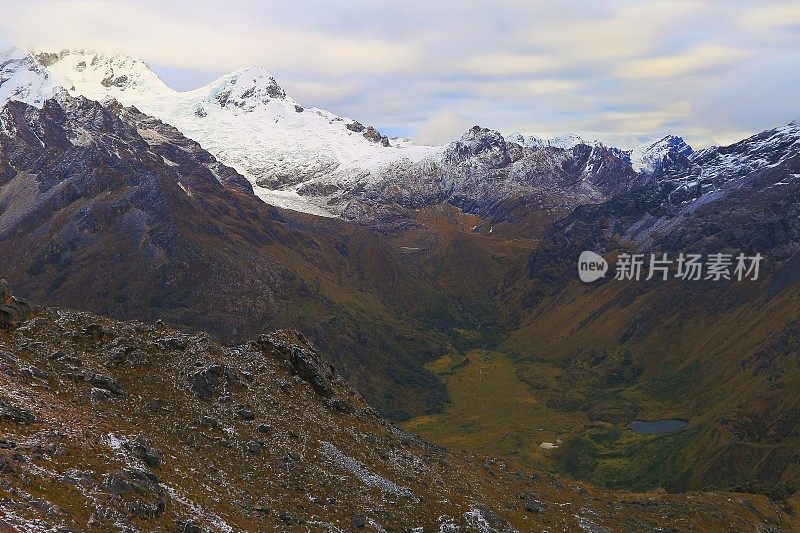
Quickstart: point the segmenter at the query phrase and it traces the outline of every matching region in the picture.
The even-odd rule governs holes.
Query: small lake
[[[654,421],[634,420],[625,427],[638,433],[645,434],[655,434],[675,432],[679,431],[685,428],[688,424],[687,420],[675,419],[663,419]]]

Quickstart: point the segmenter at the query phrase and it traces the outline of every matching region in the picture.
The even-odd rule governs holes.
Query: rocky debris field
[[[279,331],[235,347],[223,347],[204,334],[187,335],[161,323],[119,322],[85,313],[53,308],[36,310],[9,295],[4,285],[0,330],[0,532],[65,531],[485,531],[791,531],[791,516],[762,496],[721,493],[667,494],[663,491],[643,494],[605,492],[549,474],[520,470],[513,465],[434,447],[381,419],[299,332]]]

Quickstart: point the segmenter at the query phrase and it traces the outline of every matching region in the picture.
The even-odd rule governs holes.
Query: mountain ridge
[[[141,60],[124,56],[115,62],[112,56],[87,52],[64,51],[39,54],[45,64],[38,64],[53,84],[67,85],[67,90],[97,99],[112,96],[176,127],[189,137],[197,141],[223,162],[235,168],[249,179],[262,199],[275,205],[323,216],[340,216],[372,209],[371,205],[392,206],[393,195],[377,198],[376,192],[398,169],[416,165],[423,168],[446,166],[445,153],[452,144],[437,146],[416,146],[387,137],[371,127],[317,108],[306,108],[287,95],[274,78],[261,66],[245,67],[194,90],[178,92],[168,88],[153,74],[140,72],[147,67]],[[571,133],[551,141],[517,135],[519,145],[532,151],[527,157],[533,162],[538,154],[555,148],[570,151],[579,146],[600,147],[602,143],[590,143]],[[93,85],[72,83],[76,69],[87,62],[101,73],[93,77]],[[634,172],[660,170],[661,161],[669,152],[669,147],[653,164],[630,165]],[[504,200],[512,201],[528,192],[507,187]],[[36,95],[36,83],[22,78],[31,88],[17,92]],[[134,73],[129,76],[114,68],[128,66]],[[631,151],[619,150],[620,158],[629,160]],[[421,178],[423,183],[437,178],[435,172]],[[365,202],[363,188],[372,188],[371,197]],[[467,207],[472,204],[455,199],[455,204]],[[134,82],[143,79],[142,90]],[[245,89],[235,83],[243,79]],[[90,71],[85,66],[77,75]],[[435,187],[449,187],[445,182]],[[504,140],[513,142],[513,135]]]

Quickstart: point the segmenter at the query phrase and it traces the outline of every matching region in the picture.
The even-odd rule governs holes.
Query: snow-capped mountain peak
[[[536,148],[545,148],[550,147],[555,148],[559,148],[567,150],[571,149],[578,145],[582,144],[591,145],[593,143],[584,139],[575,133],[569,132],[565,133],[549,138],[544,138],[533,135],[525,135],[517,132],[513,132],[508,135],[507,139],[520,145],[525,147]]]
[[[32,54],[39,66],[45,69],[53,84],[63,87],[73,95],[81,95],[91,99],[100,100],[106,96],[118,97],[124,95],[151,96],[175,93],[141,59],[123,54],[108,54],[82,49],[72,50],[64,49],[59,51],[37,50]]]
[[[201,88],[180,92],[169,87],[140,59],[131,56],[82,50],[38,51],[31,53],[16,49],[0,57],[0,107],[10,100],[20,100],[39,107],[49,98],[63,90],[74,96],[83,96],[99,102],[111,97],[126,107],[130,105],[179,129],[183,134],[199,143],[222,162],[235,168],[253,183],[258,194],[270,204],[320,214],[334,215],[344,207],[328,205],[329,193],[301,197],[296,191],[299,186],[313,183],[316,191],[336,190],[341,183],[364,179],[375,169],[402,160],[416,161],[443,148],[414,146],[407,142],[390,139],[373,127],[322,109],[305,107],[287,95],[274,77],[262,65],[252,65],[223,76]]]
[[[681,137],[673,135],[667,135],[657,140],[632,149],[630,154],[631,164],[634,170],[641,173],[654,173],[659,171],[666,165],[688,158],[694,153],[692,148]]]
[[[56,86],[44,67],[29,53],[19,48],[12,48],[0,54],[0,106],[11,100],[16,100],[40,107],[44,102],[56,93]]]
[[[210,98],[217,102],[222,107],[233,107],[248,110],[254,109],[257,105],[269,103],[271,99],[286,99],[286,93],[273,77],[267,71],[262,65],[251,65],[219,78],[200,91],[207,92]]]
[[[731,162],[725,151],[708,149],[697,153],[679,137],[670,135],[631,150],[622,150],[569,133],[547,139],[518,133],[503,137],[498,131],[475,126],[447,146],[415,146],[410,142],[386,137],[375,128],[322,109],[303,106],[288,95],[275,78],[262,65],[252,65],[223,76],[198,89],[180,92],[168,87],[140,58],[81,50],[41,51],[30,53],[15,48],[0,56],[0,106],[13,99],[41,107],[47,99],[65,93],[103,102],[116,101],[125,106],[131,106],[174,127],[249,180],[257,194],[269,204],[321,215],[356,217],[370,205],[393,203],[418,206],[426,202],[450,200],[471,209],[528,194],[556,192],[578,201],[596,201],[638,182],[640,174],[692,180],[703,169],[741,168],[739,160]],[[784,143],[783,129],[763,143]],[[795,122],[787,129],[800,131],[800,122]],[[759,166],[762,160],[753,159],[752,166]]]

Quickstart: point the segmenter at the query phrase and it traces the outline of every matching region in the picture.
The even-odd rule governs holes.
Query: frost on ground
[[[327,458],[342,468],[350,472],[366,485],[378,488],[384,492],[406,498],[417,499],[407,487],[400,486],[389,480],[377,474],[370,472],[363,463],[353,458],[346,455],[332,444],[324,441],[320,443],[321,451]]]

